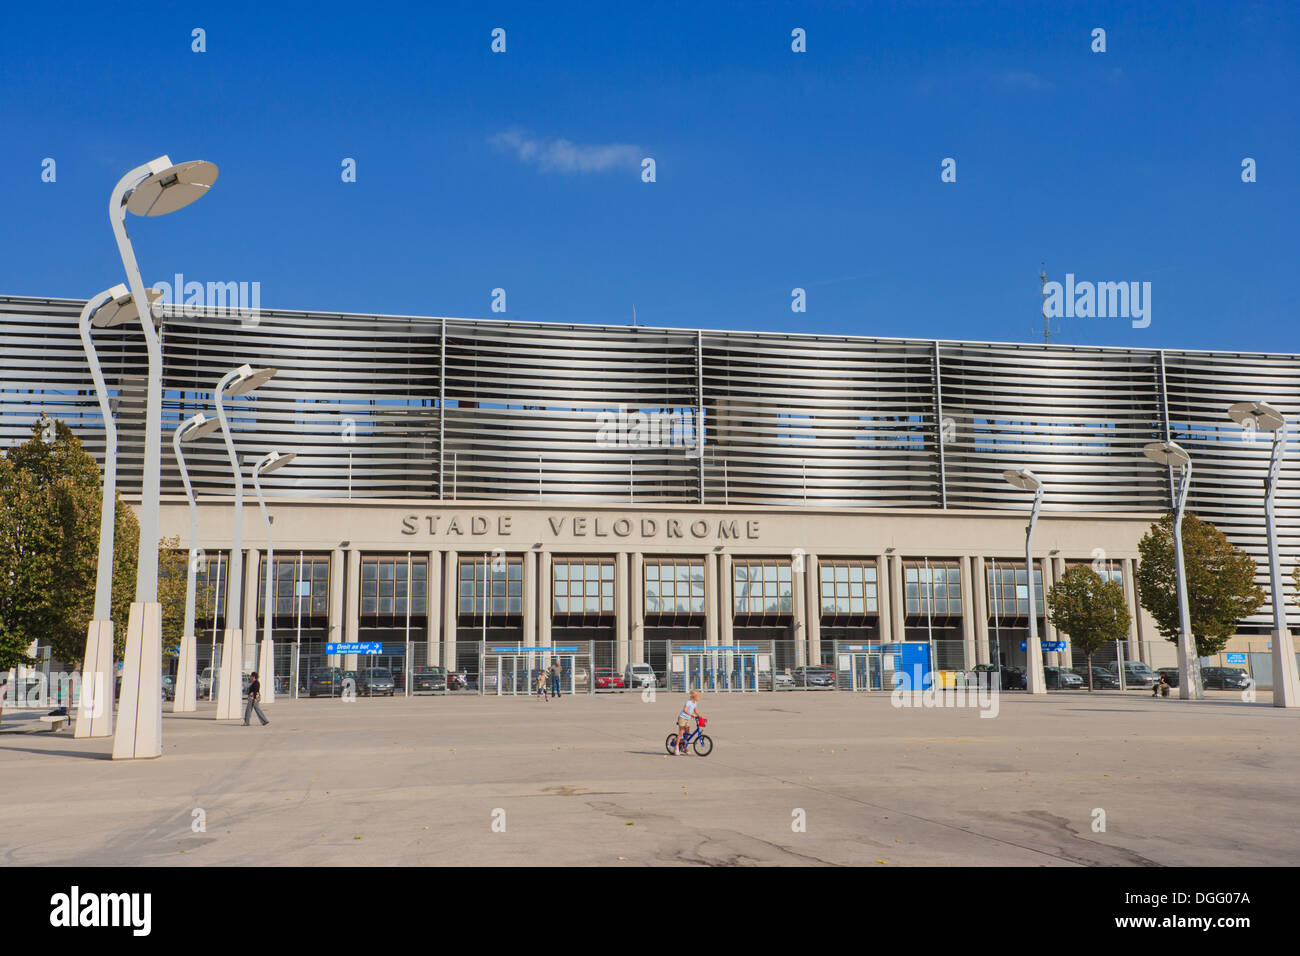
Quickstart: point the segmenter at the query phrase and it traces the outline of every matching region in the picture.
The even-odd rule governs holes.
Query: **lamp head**
[[[182,442],[192,441],[206,436],[214,432],[220,425],[219,419],[213,418],[208,418],[200,412],[185,421],[182,427],[180,438]]]
[[[1230,418],[1239,424],[1257,429],[1269,431],[1277,431],[1285,425],[1285,419],[1277,409],[1265,403],[1256,401],[1234,403],[1228,408],[1227,413]]]
[[[1018,470],[1007,470],[1003,472],[1004,479],[1018,489],[1037,492],[1042,486],[1042,482],[1028,469],[1020,469]]]
[[[266,383],[278,373],[278,368],[267,368],[254,370],[250,365],[244,364],[237,369],[237,377],[227,386],[225,394],[231,397],[235,397],[248,393]]]
[[[269,474],[283,467],[296,458],[296,453],[281,454],[276,451],[273,451],[260,461],[256,467],[256,471],[261,475]]]
[[[1184,467],[1190,464],[1190,457],[1184,449],[1174,442],[1153,442],[1144,446],[1143,451],[1145,456],[1150,460],[1158,464],[1173,467]]]
[[[139,317],[134,298],[128,288],[123,284],[118,284],[107,291],[114,297],[94,312],[90,322],[94,328],[110,328],[136,321]],[[153,310],[153,306],[162,296],[161,290],[146,289],[146,296],[149,300],[151,315]]]
[[[126,209],[137,216],[152,217],[172,212],[185,207],[205,195],[218,176],[218,168],[212,163],[204,161],[193,161],[172,165],[168,157],[164,156],[148,164],[152,172],[128,193],[125,199]]]

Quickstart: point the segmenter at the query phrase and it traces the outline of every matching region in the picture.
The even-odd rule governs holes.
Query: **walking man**
[[[263,726],[269,723],[260,708],[260,683],[257,672],[252,672],[250,676],[250,682],[247,693],[247,701],[244,714],[243,725],[249,726],[251,714],[255,711]]]
[[[550,670],[552,687],[552,697],[557,698],[560,696],[560,686],[561,670],[558,657],[552,663]]]

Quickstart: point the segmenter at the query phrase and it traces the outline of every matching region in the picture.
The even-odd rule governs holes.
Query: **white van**
[[[657,677],[652,667],[644,663],[634,663],[628,665],[624,677],[625,688],[652,686],[657,686]]]

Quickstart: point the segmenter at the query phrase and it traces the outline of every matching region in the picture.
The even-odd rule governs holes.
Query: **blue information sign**
[[[1243,652],[1230,652],[1225,655],[1227,664],[1246,664],[1246,654]]]
[[[1046,652],[1055,651],[1059,652],[1066,650],[1066,642],[1062,641],[1048,641],[1042,640],[1040,643],[1041,650]],[[1023,640],[1020,643],[1020,649],[1027,652],[1027,641]]]
[[[326,643],[326,654],[331,655],[339,654],[352,655],[356,654],[365,655],[378,655],[383,653],[383,642],[359,642],[349,643],[339,642],[337,643]]]

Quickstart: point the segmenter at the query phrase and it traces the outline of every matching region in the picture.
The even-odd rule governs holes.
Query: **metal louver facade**
[[[253,395],[232,401],[234,438],[245,456],[292,449],[299,459],[263,481],[273,497],[466,501],[606,502],[844,508],[1017,509],[1025,503],[1000,478],[1006,468],[1030,467],[1048,484],[1047,512],[1160,512],[1170,505],[1171,477],[1142,457],[1144,443],[1169,437],[1185,446],[1196,463],[1189,509],[1214,523],[1262,564],[1265,558],[1262,490],[1272,435],[1246,436],[1224,413],[1231,402],[1258,398],[1277,406],[1295,427],[1278,494],[1278,518],[1288,575],[1300,540],[1300,355],[952,342],[263,310],[255,323],[170,309],[164,323],[163,494],[183,493],[168,439],[182,417],[212,408],[212,388],[223,373],[244,362],[278,367],[280,375]],[[102,422],[76,328],[80,300],[0,297],[0,448],[25,440],[41,410],[67,422],[97,458],[103,450]],[[96,330],[95,339],[118,415],[121,492],[138,496],[143,442],[145,353],[139,330]],[[199,495],[229,494],[229,472],[222,444],[214,438],[186,451],[193,483]],[[622,426],[669,416],[674,429],[651,444]]]

